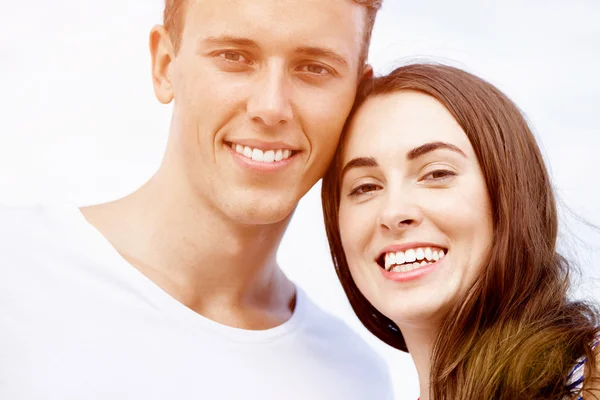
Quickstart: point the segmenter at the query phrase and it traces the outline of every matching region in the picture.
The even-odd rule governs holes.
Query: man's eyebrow
[[[231,45],[243,47],[249,47],[258,49],[259,45],[254,41],[250,39],[242,37],[227,35],[220,36],[210,36],[202,39],[199,43],[211,45]],[[295,49],[296,53],[304,54],[308,56],[328,58],[346,67],[349,65],[348,61],[341,55],[335,51],[327,48],[311,46],[300,46]]]
[[[258,44],[254,41],[250,39],[242,37],[227,35],[220,36],[211,36],[201,39],[200,42],[201,44],[216,45],[230,45],[244,47],[249,47],[257,49],[259,48]]]
[[[305,55],[315,57],[319,57],[328,58],[344,66],[345,67],[349,66],[348,60],[341,55],[335,51],[327,48],[310,46],[301,46],[296,48],[296,52]]]
[[[448,143],[437,141],[439,142],[432,142],[424,144],[413,149],[407,153],[406,158],[408,161],[413,160],[430,152],[440,149],[447,149],[455,152],[466,158],[468,158],[466,154],[462,150],[456,146]]]
[[[377,167],[378,165],[377,161],[372,157],[360,157],[350,160],[343,168],[340,177],[343,178],[346,173],[352,168],[365,167]]]

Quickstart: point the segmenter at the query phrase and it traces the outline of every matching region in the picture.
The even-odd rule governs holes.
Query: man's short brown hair
[[[183,26],[185,14],[186,4],[189,0],[165,0],[165,6],[163,16],[163,23],[171,38],[175,51],[178,52],[181,42],[181,35],[183,30]],[[360,62],[360,66],[364,65],[367,59],[371,36],[377,12],[382,6],[383,0],[350,0],[365,7],[367,9],[365,27],[363,37],[363,48],[361,52]]]

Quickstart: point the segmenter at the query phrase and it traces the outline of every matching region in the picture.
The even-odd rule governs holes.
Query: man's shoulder
[[[12,205],[0,204],[0,228],[3,231],[10,231],[8,230],[20,231],[25,226],[29,224],[41,224],[48,216],[48,211],[50,207],[38,204],[34,205]]]
[[[56,238],[57,234],[61,229],[60,219],[59,215],[66,209],[58,206],[36,205],[19,206],[11,205],[0,205],[0,245],[5,249],[10,249],[11,247],[20,243],[28,243],[33,244],[39,241],[45,242]]]
[[[44,208],[38,205],[22,206],[0,204],[0,235],[5,235],[12,236],[14,233],[23,231],[24,226],[29,224],[41,218]]]
[[[316,338],[320,338],[323,343],[327,345],[330,350],[338,353],[342,358],[359,360],[365,362],[382,369],[388,369],[384,361],[357,331],[349,326],[344,320],[324,310],[320,307],[307,296],[307,302],[311,312],[307,312],[305,324],[305,328],[308,333]]]
[[[344,374],[346,378],[352,380],[357,389],[377,392],[376,398],[385,399],[391,399],[393,392],[387,363],[356,330],[351,328],[344,320],[322,309],[307,296],[306,301],[310,310],[307,314],[304,326],[305,333],[312,339],[311,341],[320,353],[322,365],[328,363],[330,367]],[[365,335],[369,334],[365,328]]]

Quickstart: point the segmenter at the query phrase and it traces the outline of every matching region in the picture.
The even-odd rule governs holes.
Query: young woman
[[[558,223],[555,200],[546,167],[536,141],[519,109],[508,98],[490,84],[466,72],[449,66],[419,64],[406,66],[373,81],[360,94],[345,135],[323,183],[322,196],[326,227],[334,265],[354,310],[365,326],[383,341],[398,349],[410,352],[420,377],[421,400],[520,399],[588,399],[600,394],[598,357],[598,313],[592,306],[568,298],[570,264],[556,252]]]

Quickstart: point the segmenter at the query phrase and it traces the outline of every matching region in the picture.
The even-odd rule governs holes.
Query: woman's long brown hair
[[[406,90],[418,91],[433,97],[446,107],[463,129],[472,145],[484,175],[492,208],[494,231],[493,245],[480,275],[446,318],[434,345],[430,375],[430,397],[435,400],[504,399],[561,399],[574,394],[567,386],[568,377],[578,358],[587,356],[586,371],[594,371],[596,358],[590,346],[598,332],[598,311],[585,302],[570,300],[568,296],[571,266],[556,250],[558,223],[556,204],[549,176],[536,141],[521,112],[504,94],[487,82],[465,71],[448,66],[428,64],[413,64],[396,69],[389,75],[372,80],[360,90],[354,111],[368,98]],[[340,176],[342,143],[323,181],[322,200],[326,229],[335,268],[354,311],[365,326],[385,343],[407,352],[406,343],[398,327],[369,303],[356,286],[350,274],[339,232]],[[588,388],[590,376],[588,372],[585,383]]]

